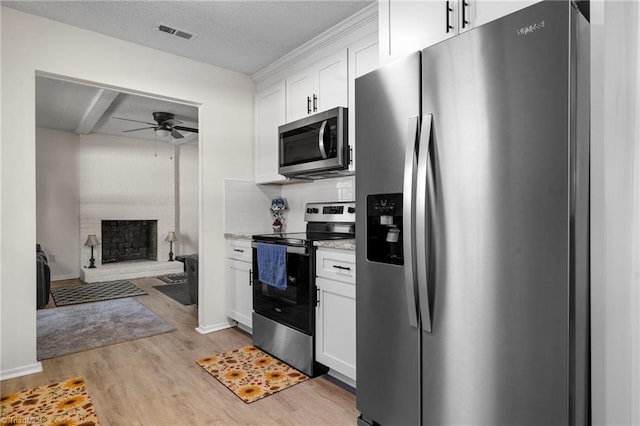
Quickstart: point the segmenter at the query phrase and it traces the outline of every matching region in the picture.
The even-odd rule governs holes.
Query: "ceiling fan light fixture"
[[[163,128],[157,128],[159,129],[155,129],[155,132],[158,137],[162,138],[166,138],[170,136],[171,135],[171,131],[167,129]]]

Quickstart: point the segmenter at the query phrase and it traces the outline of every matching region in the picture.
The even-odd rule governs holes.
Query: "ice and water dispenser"
[[[402,205],[403,193],[394,193],[392,194],[376,194],[367,196],[367,257],[369,261],[401,265],[403,264],[403,224]]]

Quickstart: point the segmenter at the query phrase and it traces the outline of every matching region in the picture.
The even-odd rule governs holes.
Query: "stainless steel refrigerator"
[[[405,425],[581,425],[590,423],[589,295],[589,30],[587,21],[571,3],[563,1],[542,2],[449,39],[357,79],[355,88],[357,155],[356,193],[357,197],[357,405],[360,424]]]

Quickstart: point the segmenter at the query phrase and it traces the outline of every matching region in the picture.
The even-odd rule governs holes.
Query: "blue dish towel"
[[[286,260],[286,247],[285,245],[257,243],[258,277],[260,281],[277,288],[284,291],[287,287]]]

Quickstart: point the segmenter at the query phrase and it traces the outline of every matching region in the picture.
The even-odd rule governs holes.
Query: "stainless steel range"
[[[355,202],[331,202],[329,203],[308,203],[305,210],[306,232],[256,235],[253,236],[253,344],[258,347],[310,376],[315,376],[326,373],[327,368],[315,361],[315,309],[317,301],[317,292],[315,284],[315,253],[314,242],[322,240],[351,239],[355,238]],[[271,279],[279,274],[281,275],[280,283]]]

